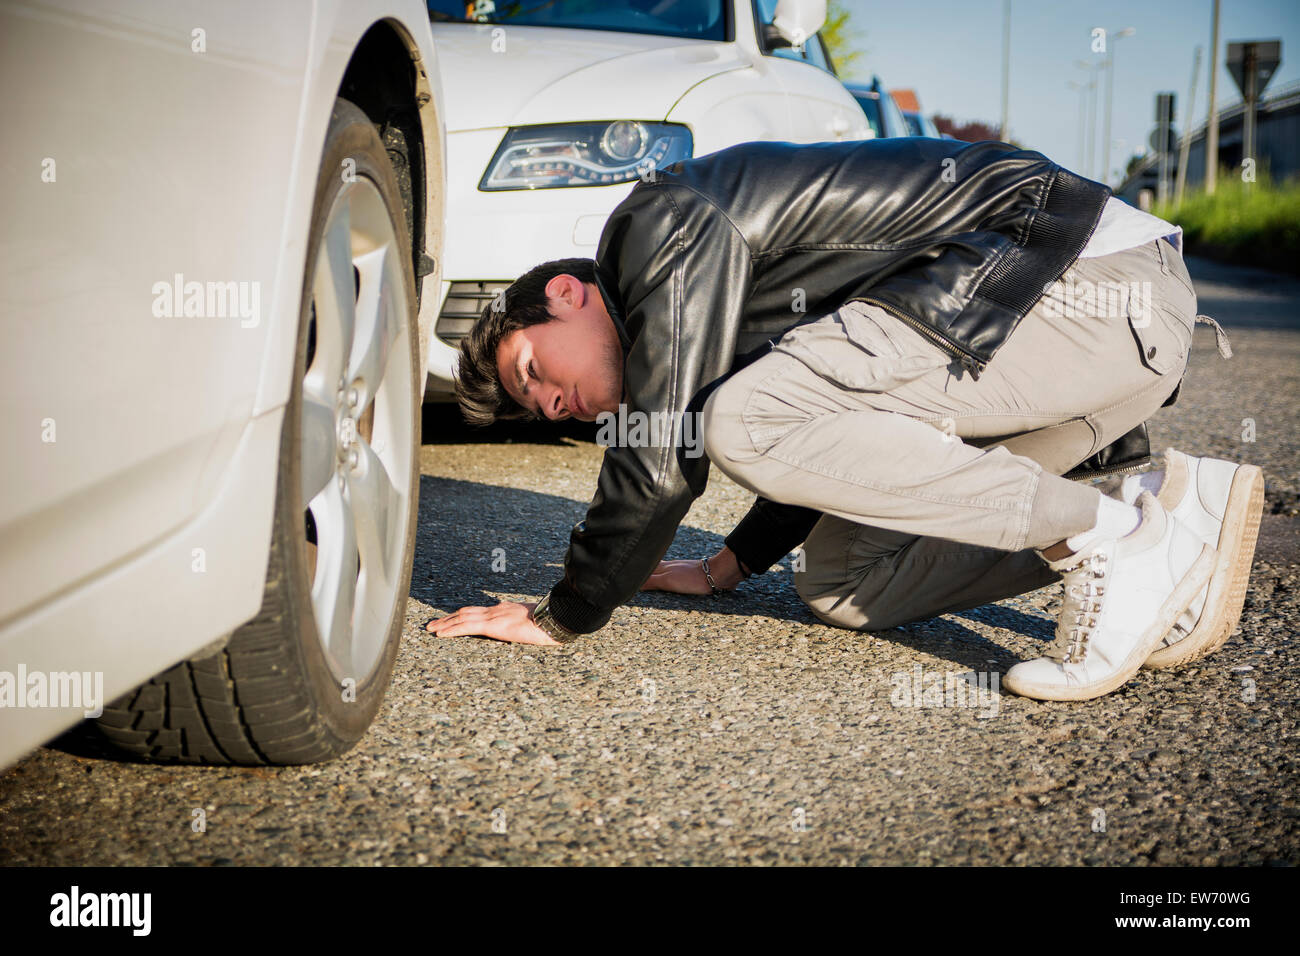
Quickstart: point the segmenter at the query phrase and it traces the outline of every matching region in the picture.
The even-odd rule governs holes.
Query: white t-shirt
[[[1182,229],[1131,206],[1113,196],[1108,199],[1097,227],[1078,258],[1098,257],[1128,249],[1151,242],[1165,236],[1181,255],[1182,249]]]

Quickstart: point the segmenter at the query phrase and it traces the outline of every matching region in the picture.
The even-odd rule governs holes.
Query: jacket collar
[[[632,346],[632,341],[626,329],[623,305],[618,293],[617,282],[598,263],[595,272],[595,283],[608,313],[618,334],[625,358]]]

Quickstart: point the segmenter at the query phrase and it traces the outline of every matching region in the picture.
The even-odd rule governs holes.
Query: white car
[[[207,3],[172,0],[8,0],[0,3],[3,226],[0,241],[3,407],[0,434],[7,460],[0,478],[0,767],[90,716],[114,743],[148,759],[228,763],[300,763],[335,757],[361,738],[383,699],[405,617],[416,527],[420,399],[440,281],[445,163],[438,67],[426,7],[416,0],[225,0]]]
[[[544,260],[594,256],[604,221],[645,171],[746,141],[765,140],[811,142],[870,137],[864,112],[836,77],[818,32],[826,17],[826,0],[635,0],[596,3],[586,0],[512,3],[429,0],[446,101],[448,164],[447,245],[441,308],[429,354],[426,399],[443,402],[451,395],[458,343],[494,296],[518,276]]]

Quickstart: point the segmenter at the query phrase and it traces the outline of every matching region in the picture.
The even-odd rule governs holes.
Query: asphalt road
[[[797,598],[787,569],[775,570],[718,599],[646,594],[618,612],[602,633],[560,649],[530,649],[477,639],[436,639],[423,631],[425,621],[465,604],[540,597],[557,577],[569,528],[583,516],[599,470],[600,450],[581,429],[472,433],[447,414],[428,414],[422,451],[420,532],[405,633],[392,687],[373,729],[350,755],[326,765],[268,769],[149,766],[84,755],[68,737],[36,752],[0,776],[0,864],[248,864],[771,863],[794,864],[1294,864],[1300,860],[1297,760],[1297,659],[1300,459],[1296,426],[1300,373],[1300,282],[1192,259],[1201,309],[1229,327],[1236,357],[1222,361],[1209,330],[1200,326],[1181,400],[1153,422],[1155,444],[1261,464],[1268,480],[1268,508],[1241,630],[1213,658],[1179,671],[1145,672],[1105,699],[1077,704],[1044,703],[1010,696],[907,700],[914,684],[965,672],[998,673],[1039,652],[1052,633],[1052,590],[870,636],[821,625]],[[713,551],[750,503],[746,493],[717,473],[687,517],[668,556],[694,557]],[[199,807],[207,820],[203,833],[190,826]]]

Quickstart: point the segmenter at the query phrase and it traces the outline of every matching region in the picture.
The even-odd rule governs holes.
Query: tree
[[[1125,168],[1125,179],[1132,175],[1137,166],[1147,159],[1146,153],[1136,153],[1131,156],[1128,161]]]
[[[1000,139],[998,127],[979,121],[971,121],[959,123],[948,117],[936,113],[932,118],[935,125],[940,132],[966,142],[976,142]]]
[[[843,4],[842,0],[829,0],[826,22],[819,32],[826,45],[836,70],[842,79],[851,79],[854,71],[854,65],[862,59],[863,51],[858,48],[858,42],[862,34],[850,25],[851,13]]]

